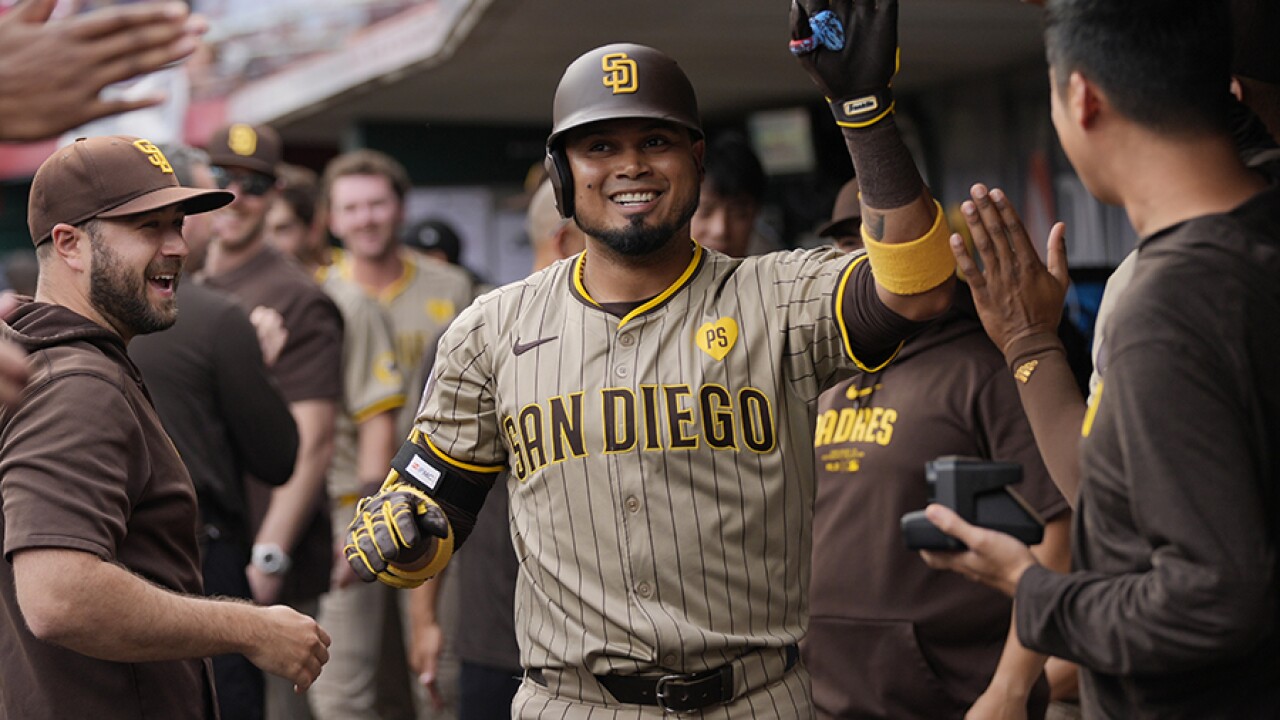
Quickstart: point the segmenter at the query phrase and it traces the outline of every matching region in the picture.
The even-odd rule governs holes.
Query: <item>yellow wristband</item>
[[[876,281],[887,290],[898,295],[914,295],[926,292],[940,285],[955,275],[956,263],[948,244],[949,228],[943,221],[944,215],[940,204],[935,201],[936,217],[932,228],[923,237],[904,243],[883,243],[871,237],[864,223],[861,231],[868,258]]]

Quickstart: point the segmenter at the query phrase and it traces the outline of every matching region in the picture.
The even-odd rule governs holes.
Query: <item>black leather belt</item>
[[[734,671],[731,663],[722,666],[691,674],[631,675],[606,674],[593,676],[619,703],[658,706],[673,712],[690,712],[713,705],[726,703],[734,699]],[[799,657],[797,645],[785,647],[786,657],[784,673],[794,667]],[[547,683],[541,669],[533,668],[526,675],[534,682],[545,687]]]

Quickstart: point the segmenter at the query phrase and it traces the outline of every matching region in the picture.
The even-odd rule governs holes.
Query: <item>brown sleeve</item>
[[[7,424],[0,464],[3,479],[0,501],[4,516],[4,551],[6,561],[19,549],[54,547],[88,552],[106,561],[113,560],[125,535],[131,504],[130,472],[143,444],[129,404],[114,384],[92,374],[77,374],[54,380],[31,393]]]
[[[850,340],[854,355],[864,366],[878,366],[893,357],[905,339],[927,326],[930,322],[917,322],[906,319],[885,305],[879,296],[869,262],[861,262],[852,267],[849,279],[849,292],[844,293],[843,306],[837,316],[844,319],[846,335]]]
[[[285,347],[272,370],[283,394],[289,403],[315,399],[341,401],[343,396],[342,354],[343,322],[336,305],[318,288],[296,307],[290,308],[285,320],[288,336]]]
[[[1067,360],[1064,346],[1055,334],[1042,333],[1022,338],[1010,344],[1005,353],[1007,362],[1016,380],[1019,396],[1044,461],[1054,482],[1068,503],[1074,508],[1080,479],[1079,452],[1080,431],[1085,413],[1085,404]]]

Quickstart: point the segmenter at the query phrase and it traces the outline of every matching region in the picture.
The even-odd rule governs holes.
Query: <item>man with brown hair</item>
[[[9,631],[0,634],[0,714],[6,717],[215,718],[217,713],[207,655],[239,652],[303,690],[312,683],[327,659],[328,636],[312,620],[289,609],[203,598],[196,534],[197,501],[190,477],[163,429],[125,345],[135,336],[167,328],[177,317],[175,293],[187,248],[181,234],[184,214],[206,212],[228,202],[226,193],[180,188],[164,155],[147,140],[116,135],[79,141],[55,153],[38,170],[32,186],[28,217],[41,268],[35,300],[22,303],[0,330],[1,336],[22,346],[32,357],[33,377],[22,397],[0,414],[1,529],[5,562],[0,563],[0,612]]]
[[[397,418],[396,437],[408,434],[440,333],[472,299],[472,279],[462,267],[422,257],[402,246],[400,232],[404,217],[404,199],[410,188],[410,177],[401,164],[384,153],[367,149],[348,152],[331,160],[322,176],[322,190],[331,233],[341,241],[345,251],[332,253],[333,263],[324,269],[324,285],[332,292],[356,292],[377,300],[390,319],[396,347],[395,363],[405,375],[405,403]],[[382,634],[369,628],[382,627],[388,594],[384,588],[354,587],[343,593],[364,602],[339,602],[336,597],[327,603],[325,621],[343,638],[338,651],[345,657],[378,657]],[[365,661],[361,677],[344,673],[341,679],[336,675],[317,689],[316,713],[323,718],[371,717],[376,678]],[[407,599],[405,615],[416,618],[408,629],[410,666],[419,676],[425,669],[425,658],[441,649],[453,630],[445,621],[446,633],[431,632],[436,620],[436,604],[422,590]],[[441,718],[451,716],[456,699],[457,662],[446,647],[440,670],[428,685]],[[447,590],[440,611],[450,617],[453,591]],[[347,522],[354,515],[354,498],[345,509]]]

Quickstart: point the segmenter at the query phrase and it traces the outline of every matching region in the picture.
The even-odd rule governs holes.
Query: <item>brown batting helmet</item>
[[[546,167],[555,191],[557,207],[562,217],[568,218],[574,215],[572,179],[560,140],[564,132],[595,122],[619,119],[648,118],[670,122],[688,128],[699,140],[703,137],[694,90],[690,81],[674,60],[662,52],[646,46],[622,43],[604,46],[585,53],[567,67],[557,88],[553,109],[553,129],[547,141]]]

